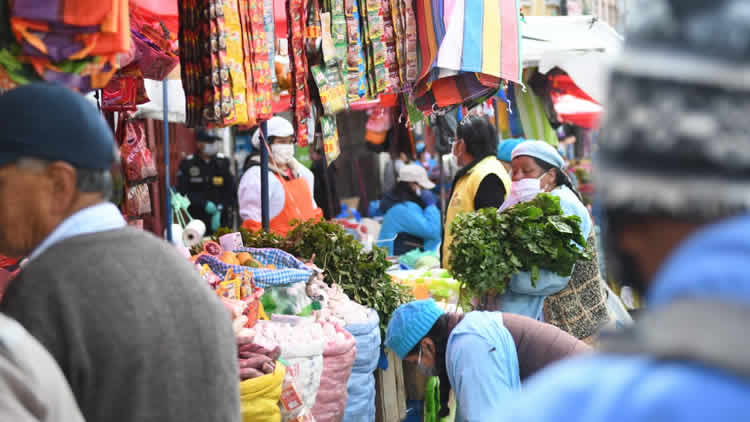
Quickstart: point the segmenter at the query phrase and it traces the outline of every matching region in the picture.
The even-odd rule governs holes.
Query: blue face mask
[[[419,351],[417,364],[418,368],[422,374],[428,377],[438,376],[437,371],[435,367],[429,368],[425,367],[421,362],[422,351],[422,347],[420,344],[420,349]]]

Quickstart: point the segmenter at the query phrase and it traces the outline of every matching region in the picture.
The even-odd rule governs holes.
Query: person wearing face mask
[[[177,175],[177,191],[187,196],[191,203],[188,210],[191,216],[204,222],[207,229],[207,234],[211,234],[221,226],[228,226],[232,224],[232,218],[235,201],[236,185],[234,176],[231,171],[231,161],[218,151],[221,144],[220,137],[206,130],[198,130],[196,134],[197,152],[185,158],[180,164]]]
[[[522,316],[495,312],[444,313],[432,298],[401,305],[394,313],[386,330],[386,346],[395,352],[399,358],[417,365],[419,370],[426,375],[440,377],[441,395],[441,417],[447,416],[450,390],[454,392],[456,400],[456,422],[494,422],[507,404],[513,392],[519,390],[523,381],[554,362],[590,351],[590,347],[554,326]]]
[[[384,216],[379,236],[378,246],[387,247],[391,256],[401,255],[418,248],[427,251],[436,251],[440,243],[441,238],[440,221],[440,213],[436,205],[437,199],[430,190],[436,186],[429,180],[425,169],[420,164],[406,164],[399,170],[398,182],[394,189],[386,194],[380,204],[380,210]]]
[[[269,205],[270,231],[284,237],[292,228],[292,221],[304,221],[321,218],[323,214],[314,199],[314,174],[295,159],[295,144],[294,129],[291,123],[282,117],[275,116],[267,121],[267,129],[269,153]],[[244,228],[253,231],[258,231],[262,229],[260,148],[265,147],[261,140],[260,128],[254,134],[251,140],[254,151],[250,158],[249,167],[242,177],[237,194]]]
[[[492,124],[484,117],[476,115],[469,115],[459,123],[452,149],[452,155],[460,169],[455,176],[451,195],[446,211],[441,258],[443,268],[449,269],[450,246],[453,237],[450,231],[451,224],[458,214],[464,212],[470,212],[485,208],[499,208],[505,200],[506,193],[510,192],[511,181],[508,173],[496,156],[497,152],[498,138],[496,130]]]
[[[559,327],[580,339],[590,340],[610,319],[606,302],[606,295],[596,259],[577,262],[572,275],[561,276],[549,271],[541,270],[539,279],[534,286],[531,281],[531,274],[527,272],[521,273],[512,278],[505,293],[498,298],[498,307],[504,311],[546,321]],[[530,141],[518,145],[512,152],[512,183],[511,192],[499,212],[521,202],[529,201],[542,192],[547,192],[560,198],[560,204],[564,215],[574,215],[580,218],[582,235],[587,239],[587,250],[595,256],[596,249],[591,216],[563,169],[565,161],[552,146],[542,141]]]

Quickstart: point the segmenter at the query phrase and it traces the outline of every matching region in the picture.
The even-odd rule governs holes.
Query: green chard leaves
[[[518,204],[499,214],[496,209],[486,209],[458,215],[451,226],[454,239],[451,245],[450,267],[453,277],[463,283],[471,294],[480,295],[490,291],[499,294],[503,294],[511,277],[522,272],[530,272],[533,285],[539,278],[541,270],[547,270],[562,276],[570,275],[576,262],[581,259],[588,260],[592,258],[585,252],[586,242],[580,228],[581,222],[579,216],[565,216],[560,205],[560,198],[544,192],[531,201]]]

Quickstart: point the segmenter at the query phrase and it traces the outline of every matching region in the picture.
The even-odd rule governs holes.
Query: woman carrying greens
[[[541,269],[539,279],[533,285],[530,272],[524,272],[512,277],[504,294],[498,298],[498,306],[502,311],[526,316],[553,324],[579,338],[589,340],[609,319],[606,302],[606,295],[596,259],[578,262],[570,276],[562,276]],[[518,145],[512,152],[512,183],[511,192],[500,211],[521,202],[529,201],[542,192],[547,192],[560,198],[560,205],[565,215],[574,215],[580,217],[583,236],[588,240],[587,250],[594,256],[596,250],[591,216],[564,170],[564,160],[553,147],[543,141],[530,141]]]

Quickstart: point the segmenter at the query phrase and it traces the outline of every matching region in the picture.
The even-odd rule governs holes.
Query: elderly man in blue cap
[[[55,84],[30,84],[0,95],[0,113],[5,118],[0,136],[0,254],[30,257],[27,263],[5,293],[0,310],[17,320],[50,351],[66,376],[86,421],[240,421],[235,340],[227,311],[186,260],[168,244],[144,232],[128,228],[118,209],[107,201],[111,193],[110,169],[117,157],[112,133],[96,109],[80,95]]]

